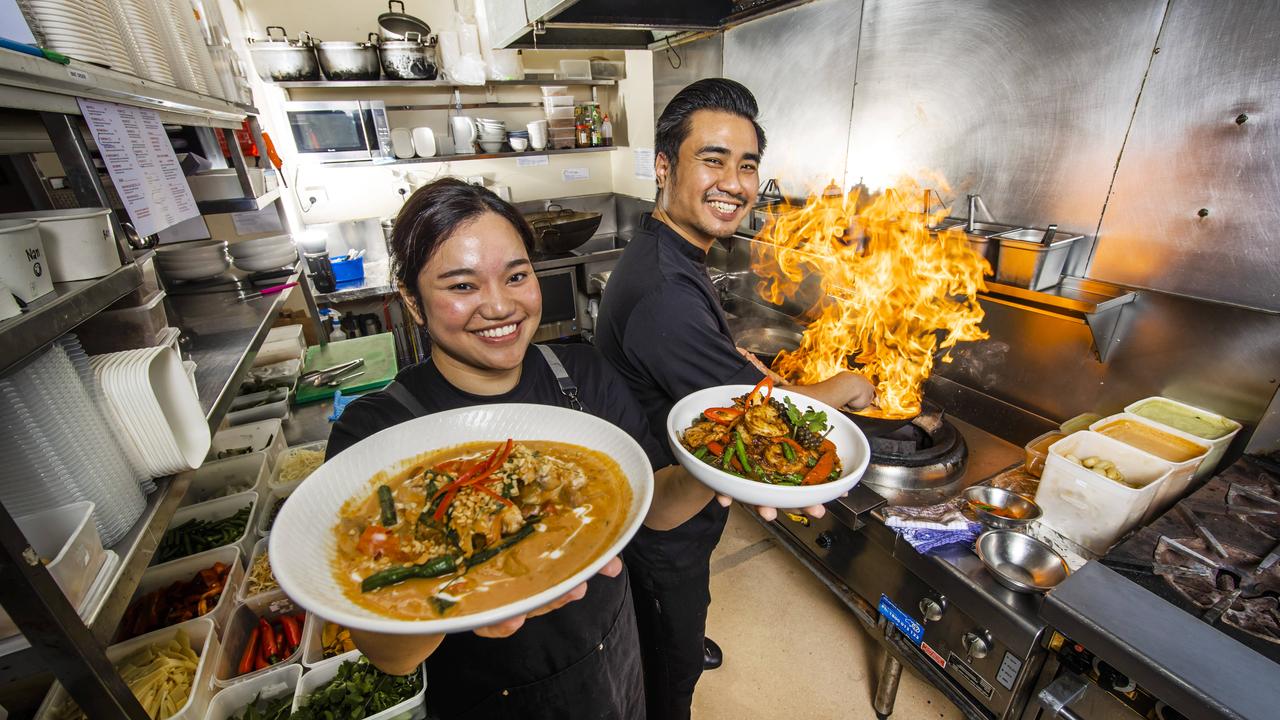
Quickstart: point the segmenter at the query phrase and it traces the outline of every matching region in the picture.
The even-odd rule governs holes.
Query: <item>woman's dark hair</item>
[[[396,218],[390,242],[390,261],[393,278],[421,305],[416,279],[441,243],[460,227],[489,211],[508,221],[517,231],[527,251],[532,251],[534,240],[532,230],[522,215],[515,207],[484,187],[468,184],[455,178],[442,178],[422,187],[410,196]]]
[[[667,105],[656,123],[655,134],[655,153],[665,155],[674,168],[677,159],[680,146],[690,133],[692,115],[699,110],[710,110],[730,113],[751,121],[756,133],[760,155],[764,153],[766,142],[764,130],[757,121],[758,105],[752,93],[742,84],[726,78],[710,78],[697,81],[680,90]]]

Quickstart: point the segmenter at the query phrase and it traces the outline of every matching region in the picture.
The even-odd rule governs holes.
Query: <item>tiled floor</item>
[[[846,609],[787,549],[780,547],[741,507],[734,508],[723,538],[712,560],[712,599],[707,632],[724,650],[725,662],[721,668],[703,674],[694,697],[693,714],[697,720],[745,720],[783,718],[802,720],[832,720],[876,718],[870,702],[876,678],[876,646]],[[893,717],[902,720],[961,719],[961,713],[936,690],[909,671],[904,671]]]

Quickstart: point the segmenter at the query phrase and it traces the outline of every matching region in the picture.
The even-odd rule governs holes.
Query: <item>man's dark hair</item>
[[[756,133],[760,155],[764,153],[766,142],[764,130],[757,121],[758,105],[752,93],[742,84],[726,78],[709,78],[694,82],[678,92],[666,106],[656,124],[655,133],[655,154],[664,154],[673,168],[677,160],[680,146],[689,135],[692,115],[699,110],[709,110],[725,112],[750,120]]]
[[[520,236],[527,251],[531,251],[534,241],[532,230],[523,216],[515,207],[484,187],[468,184],[455,178],[442,178],[423,187],[410,196],[396,218],[390,242],[390,261],[392,274],[403,289],[423,308],[417,285],[418,276],[442,242],[460,227],[487,212],[492,212],[510,222]]]

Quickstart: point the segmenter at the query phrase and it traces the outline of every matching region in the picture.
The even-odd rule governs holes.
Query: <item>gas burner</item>
[[[1154,571],[1175,590],[1202,610],[1201,618],[1212,625],[1221,622],[1272,643],[1280,644],[1280,569],[1272,556],[1264,559],[1236,546],[1206,539],[1176,539],[1162,536],[1156,548]]]
[[[957,496],[966,464],[968,451],[963,437],[953,424],[944,418],[941,409],[926,404],[925,412],[893,431],[869,438],[871,460],[862,481],[894,505],[929,505]]]

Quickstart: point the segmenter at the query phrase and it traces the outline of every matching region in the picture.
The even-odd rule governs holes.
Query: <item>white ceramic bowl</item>
[[[259,272],[281,268],[294,263],[297,259],[297,254],[295,249],[291,247],[279,253],[257,255],[250,257],[237,257],[232,260],[236,267],[249,272]]]
[[[295,247],[290,236],[286,235],[262,238],[229,244],[228,251],[232,258],[251,257],[275,254],[281,254],[286,251],[292,251]]]
[[[270,536],[269,551],[277,580],[286,594],[309,611],[349,628],[396,634],[417,634],[461,632],[496,623],[541,607],[596,574],[607,561],[617,555],[639,529],[651,503],[654,476],[643,449],[620,428],[587,413],[557,407],[523,404],[492,404],[442,412],[402,423],[366,438],[322,465],[297,488],[282,507]],[[618,463],[631,486],[632,498],[622,529],[614,543],[598,556],[584,561],[582,570],[543,592],[487,611],[434,620],[407,621],[384,617],[349,601],[333,577],[332,563],[336,545],[333,530],[342,504],[371,491],[370,479],[380,471],[394,469],[425,452],[475,441],[499,441],[506,438],[574,443],[604,453]]]
[[[779,486],[740,478],[713,467],[696,458],[680,442],[681,435],[703,411],[712,407],[729,407],[734,399],[754,389],[748,385],[729,385],[710,388],[689,394],[674,405],[667,418],[667,432],[672,449],[681,465],[700,481],[720,493],[746,503],[777,508],[801,508],[828,502],[839,497],[857,484],[866,470],[871,454],[866,437],[846,415],[816,400],[782,388],[774,388],[772,397],[779,399],[789,397],[796,406],[802,409],[809,407],[826,412],[828,421],[834,428],[827,437],[835,444],[844,474],[836,480],[828,483],[806,486]]]
[[[501,151],[504,144],[502,141],[480,141],[479,144],[485,153],[497,153]]]
[[[519,137],[513,136],[509,138],[509,142],[513,150],[517,152],[521,152],[527,149],[529,145],[529,139],[526,137]]]
[[[193,260],[198,258],[213,259],[224,257],[226,249],[226,242],[222,240],[201,240],[199,241],[184,242],[157,246],[155,258],[158,264],[176,260]]]

